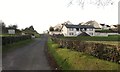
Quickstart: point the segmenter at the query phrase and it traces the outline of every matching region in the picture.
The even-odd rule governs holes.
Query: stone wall
[[[104,44],[98,43],[91,43],[93,42],[89,43],[83,41],[77,40],[64,39],[56,38],[51,38],[54,42],[59,44],[59,46],[64,48],[65,47],[69,49],[74,50],[81,52],[84,52],[93,56],[97,57],[97,58],[106,60],[118,63],[120,64],[120,46],[119,45],[117,46]]]

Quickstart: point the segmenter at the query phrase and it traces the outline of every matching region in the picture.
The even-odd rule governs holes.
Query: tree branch
[[[114,3],[114,1],[112,0],[70,0],[69,4],[68,2],[68,7],[74,4],[75,3],[82,7],[82,8],[87,4],[92,4],[98,6],[104,6],[113,5]],[[75,2],[76,1],[78,2]]]

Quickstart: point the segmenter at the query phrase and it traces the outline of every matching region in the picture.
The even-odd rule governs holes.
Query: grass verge
[[[56,51],[57,51],[57,49],[58,45],[54,43],[50,40],[48,40],[48,51],[54,58],[54,59],[57,63],[57,64],[60,68],[58,69],[64,69],[62,70],[70,69],[70,67],[67,62],[64,62],[65,59],[61,57],[60,56]]]
[[[99,59],[92,56],[84,53],[82,52],[73,51],[69,49],[65,48],[58,48],[58,44],[56,44],[49,39],[48,42],[48,47],[49,45],[48,51],[52,54],[56,61],[59,66],[59,68],[60,66],[62,70],[118,70],[118,69],[120,66],[120,65],[115,63]]]
[[[19,47],[22,47],[31,43],[35,41],[32,39],[27,39],[29,40],[25,40],[17,42],[12,44],[7,44],[9,45],[2,46],[2,53],[6,53],[15,49]]]

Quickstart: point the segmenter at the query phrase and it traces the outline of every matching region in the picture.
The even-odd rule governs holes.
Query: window
[[[89,31],[93,31],[92,27],[91,29],[90,27]]]
[[[71,33],[68,34],[71,35]]]
[[[74,35],[74,33],[69,33],[69,35]]]
[[[76,28],[76,31],[79,31],[79,28]]]
[[[93,35],[93,33],[88,33],[91,35]]]
[[[73,28],[69,28],[69,31],[73,31],[74,29]]]

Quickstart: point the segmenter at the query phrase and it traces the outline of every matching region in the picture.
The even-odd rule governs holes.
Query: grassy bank
[[[49,51],[54,57],[57,62],[57,63],[62,69],[63,70],[118,70],[118,69],[120,66],[120,65],[115,63],[103,60],[101,60],[92,56],[89,55],[82,52],[73,51],[69,49],[65,48],[58,48],[58,44],[53,43],[50,39],[48,42],[49,49],[48,49]]]
[[[11,51],[19,47],[22,47],[31,43],[35,41],[32,39],[27,39],[29,40],[25,40],[17,42],[12,44],[7,44],[9,45],[2,46],[2,52],[5,53],[9,51]]]

